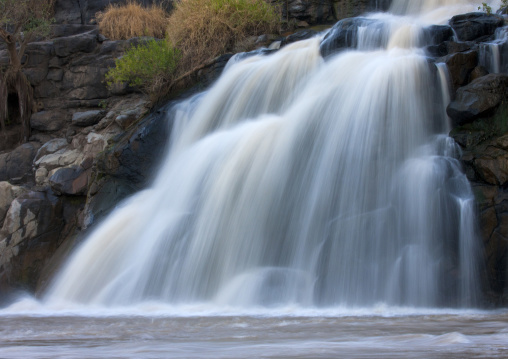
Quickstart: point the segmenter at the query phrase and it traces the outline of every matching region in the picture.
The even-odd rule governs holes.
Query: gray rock
[[[55,169],[57,170],[52,171],[49,181],[52,189],[57,193],[68,195],[82,195],[86,193],[88,182],[88,175],[89,173],[79,166],[71,166]]]
[[[48,171],[58,167],[61,167],[70,165],[77,161],[81,153],[77,150],[69,150],[66,148],[62,148],[54,153],[43,156],[35,162],[35,165],[39,167],[45,167]]]
[[[29,181],[32,177],[32,162],[40,145],[35,142],[28,142],[18,147],[11,152],[0,155],[0,181],[8,181],[12,183],[19,183],[24,180]]]
[[[34,163],[44,156],[50,154],[52,154],[65,147],[68,145],[67,140],[62,138],[57,138],[59,139],[54,139],[47,142],[39,149],[35,158]]]
[[[124,130],[131,126],[131,125],[143,116],[146,111],[146,109],[142,104],[137,107],[131,110],[126,111],[122,111],[120,115],[115,118],[115,122]]]
[[[80,112],[76,112],[72,117],[72,124],[76,126],[82,127],[86,127],[91,126],[98,123],[102,118],[105,114],[105,112],[100,110],[90,110],[92,111]]]
[[[58,110],[50,110],[38,112],[32,115],[30,120],[30,124],[31,128],[37,130],[45,132],[53,132],[62,129],[65,124],[67,115],[66,112]]]

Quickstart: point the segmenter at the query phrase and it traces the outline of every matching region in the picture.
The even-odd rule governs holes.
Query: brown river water
[[[200,308],[161,308],[155,306],[122,310],[103,309],[94,310],[62,310],[6,308],[0,311],[0,358],[508,358],[508,311],[494,311],[418,310],[382,307],[366,310],[349,310],[345,309],[317,310],[288,308],[235,313],[234,310],[219,312],[207,311]]]

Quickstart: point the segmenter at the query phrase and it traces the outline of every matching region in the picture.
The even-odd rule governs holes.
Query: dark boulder
[[[504,24],[504,20],[502,16],[499,15],[489,14],[482,12],[475,12],[455,16],[449,21],[450,25],[454,30],[459,40],[464,41],[470,41],[485,36],[493,35],[496,29]]]
[[[502,101],[508,99],[508,75],[504,74],[490,74],[479,78],[467,85],[458,89],[456,99],[450,103],[447,109],[448,114],[456,125],[461,125],[473,121],[479,117],[486,116],[492,113]]]

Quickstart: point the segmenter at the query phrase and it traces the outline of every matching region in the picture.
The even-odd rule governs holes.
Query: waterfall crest
[[[407,19],[400,17],[401,31],[392,31],[385,43],[343,52],[324,61],[319,54],[320,38],[299,42],[269,56],[255,56],[231,65],[208,92],[174,107],[175,123],[168,155],[153,186],[123,203],[86,241],[71,258],[44,300],[107,305],[128,305],[155,299],[173,304],[207,302],[219,306],[274,306],[292,304],[307,306],[368,306],[380,303],[415,306],[474,305],[478,274],[473,195],[465,176],[460,170],[458,146],[447,136],[448,126],[445,109],[448,94],[445,74],[430,62],[416,45],[421,26],[407,31]],[[414,13],[438,6],[436,1],[394,1],[395,12]],[[446,5],[469,4],[465,1],[445,1]]]

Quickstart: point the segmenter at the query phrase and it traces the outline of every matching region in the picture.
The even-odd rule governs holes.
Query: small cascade
[[[497,73],[508,72],[508,26],[507,26],[496,29],[494,41],[480,44],[479,50],[479,63],[486,68],[489,73]]]
[[[423,49],[430,13],[448,14],[457,6],[472,6],[470,1],[393,1],[391,10],[397,14],[376,14],[340,22],[328,35],[294,43],[274,53],[235,57],[212,89],[175,106],[170,116],[174,123],[169,153],[152,187],[126,201],[77,249],[44,298],[48,302],[93,304],[110,306],[133,305],[145,301],[161,301],[172,305],[204,303],[221,308],[231,306],[244,308],[295,305],[306,307],[397,305],[421,307],[472,306],[477,302],[479,265],[473,194],[458,160],[461,150],[447,135],[450,129],[445,110],[450,98],[446,68],[429,62]],[[334,31],[342,31],[331,45]]]

